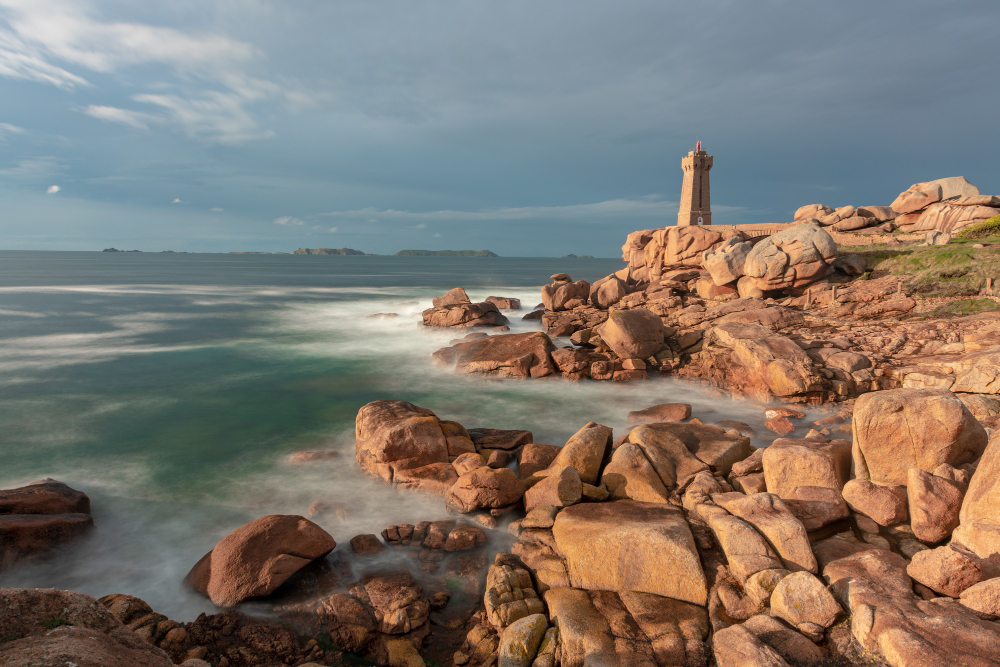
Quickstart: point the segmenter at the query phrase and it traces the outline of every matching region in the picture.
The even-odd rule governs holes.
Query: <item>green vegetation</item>
[[[947,317],[967,315],[1000,310],[1000,303],[988,298],[973,298],[954,301],[940,306],[931,312],[931,316],[936,317]]]
[[[840,249],[841,254],[854,252],[863,256],[868,262],[867,278],[880,278],[886,276],[901,276],[910,290],[929,296],[977,296],[986,285],[989,278],[993,279],[995,289],[1000,290],[1000,247],[973,248],[981,239],[957,239],[945,246],[932,246],[914,245],[865,249],[846,247]]]
[[[481,250],[477,251],[471,250],[425,250],[405,249],[394,254],[397,256],[444,256],[451,257],[455,256],[470,257],[498,257],[500,256],[488,250]]]
[[[986,220],[969,226],[959,232],[956,236],[961,239],[971,239],[980,240],[998,238],[1000,241],[1000,214]]]
[[[53,629],[62,625],[68,625],[69,623],[65,619],[56,617],[58,618],[49,619],[42,622],[44,626],[49,629]]]
[[[5,643],[13,641],[22,638],[20,634],[16,633],[6,633],[0,636],[0,643]]]

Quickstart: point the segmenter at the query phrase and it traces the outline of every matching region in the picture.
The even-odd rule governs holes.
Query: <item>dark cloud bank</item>
[[[801,203],[887,203],[912,182],[962,174],[988,192],[1000,192],[996,34],[1000,3],[983,2],[609,2],[585,1],[479,3],[453,2],[180,2],[154,6],[110,0],[0,0],[0,248],[93,249],[109,245],[215,251],[345,245],[373,252],[392,252],[402,247],[489,248],[504,255],[613,254],[629,230],[672,223],[680,182],[679,158],[700,138],[715,156],[712,187],[717,223],[783,221]]]

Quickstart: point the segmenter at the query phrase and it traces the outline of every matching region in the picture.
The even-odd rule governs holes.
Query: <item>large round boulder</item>
[[[890,207],[896,212],[903,214],[917,211],[933,203],[956,196],[967,196],[980,194],[978,188],[970,183],[964,177],[959,176],[939,179],[912,185],[894,200]]]
[[[756,244],[749,252],[742,271],[758,289],[766,291],[803,287],[823,278],[832,270],[832,266],[837,257],[836,243],[826,231],[813,223],[799,223],[786,228]]]
[[[441,420],[430,410],[404,401],[380,400],[366,404],[360,409],[356,418],[356,458],[360,468],[389,482],[394,482],[395,473],[438,463],[448,464],[450,459],[466,452],[475,451],[467,431],[457,422]]]
[[[656,353],[663,346],[665,333],[664,326],[659,316],[648,310],[640,308],[626,310],[619,310],[611,312],[606,322],[598,327],[598,331],[603,341],[622,359],[635,358],[646,358]]]
[[[209,597],[216,606],[230,607],[246,600],[269,595],[302,568],[332,551],[336,545],[334,539],[316,524],[299,515],[267,515],[242,526],[226,536],[192,568],[185,579],[185,583]]]
[[[721,286],[734,282],[744,275],[744,264],[754,244],[734,236],[722,243],[704,252],[702,259],[704,267],[709,273],[715,285]]]
[[[894,389],[864,394],[857,399],[853,416],[853,455],[856,477],[885,485],[906,486],[909,468],[918,468],[931,473],[943,462],[956,467],[973,461],[984,452],[987,442],[987,433],[959,398],[946,389]]]
[[[833,212],[832,208],[828,206],[820,204],[813,204],[809,205],[805,205],[797,209],[793,216],[795,221],[821,217]]]
[[[612,274],[593,283],[590,290],[590,301],[592,305],[598,308],[606,310],[611,306],[616,304],[628,293],[626,283],[616,275]]]

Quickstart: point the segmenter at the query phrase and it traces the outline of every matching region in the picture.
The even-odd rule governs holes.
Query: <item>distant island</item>
[[[577,255],[572,253],[563,256],[562,259],[593,259],[596,258],[592,255]]]
[[[335,249],[329,248],[300,248],[295,250],[292,254],[321,255],[346,255],[363,256],[367,253],[358,250],[347,248],[339,248]]]
[[[104,252],[114,252],[141,253],[147,251],[136,250],[120,250],[112,247],[101,250]],[[160,253],[169,253],[184,254],[188,254],[188,251],[161,250]],[[152,252],[157,252],[155,251],[149,251]]]
[[[435,256],[488,257],[498,257],[500,256],[488,250],[426,250],[406,249],[395,253],[395,256]]]

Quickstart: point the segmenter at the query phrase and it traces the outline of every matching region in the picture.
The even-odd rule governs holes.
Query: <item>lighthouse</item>
[[[689,152],[682,160],[683,180],[677,226],[698,225],[711,225],[711,215],[709,173],[713,164],[713,156],[708,155],[702,148],[699,140],[694,150]]]

